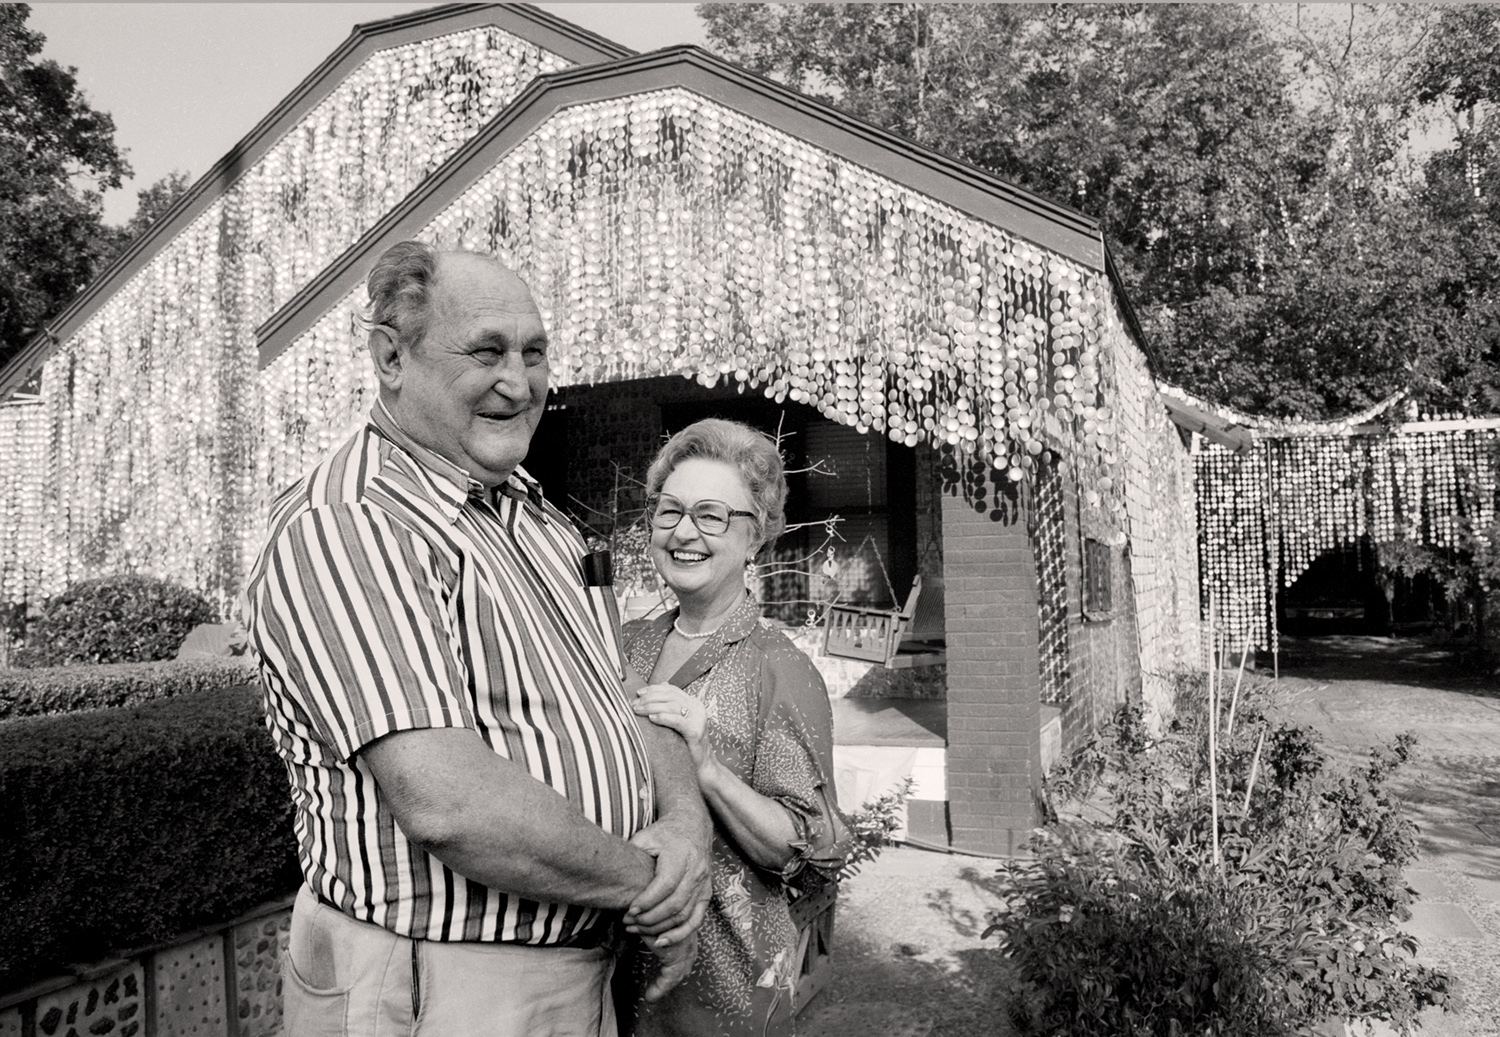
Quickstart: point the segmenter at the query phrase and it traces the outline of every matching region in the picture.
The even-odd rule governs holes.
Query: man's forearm
[[[645,722],[641,728],[656,781],[658,820],[632,838],[632,843],[654,856],[657,867],[652,882],[630,906],[624,918],[630,931],[657,937],[658,948],[686,939],[701,922],[711,891],[712,824],[698,788],[690,750],[677,734]]]
[[[656,864],[649,853],[597,827],[564,797],[529,775],[522,767],[495,754],[472,732],[455,729],[399,732],[374,743],[363,752],[406,837],[459,874],[494,889],[529,898],[609,909],[623,909],[651,882]]]
[[[706,843],[712,836],[712,823],[698,783],[695,766],[686,743],[676,733],[648,722],[640,724],[646,745],[656,787],[656,802],[659,820],[670,818],[676,823],[694,825]]]

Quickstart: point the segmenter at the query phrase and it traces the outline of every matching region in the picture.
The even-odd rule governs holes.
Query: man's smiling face
[[[531,437],[544,410],[549,378],[546,333],[534,301],[523,281],[497,263],[484,257],[461,254],[439,254],[428,329],[418,344],[401,352],[399,386],[390,410],[398,423],[417,442],[469,472],[471,477],[490,488],[503,483],[527,454]]]

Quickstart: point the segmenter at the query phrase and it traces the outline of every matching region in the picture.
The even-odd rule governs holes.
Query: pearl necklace
[[[679,638],[684,638],[688,641],[700,641],[704,638],[710,638],[718,632],[718,628],[729,621],[729,617],[739,610],[739,606],[744,605],[745,600],[742,596],[733,608],[723,614],[712,630],[703,630],[699,633],[689,633],[682,628],[682,609],[679,609],[672,621],[672,629]]]
[[[717,631],[718,627],[705,631],[697,633],[690,633],[682,629],[679,616],[673,620],[673,630],[680,636],[686,639],[693,640],[700,640],[709,637]]]
[[[726,612],[718,624],[712,629],[696,633],[687,632],[680,626],[681,612],[673,621],[673,630],[680,636],[688,640],[701,640],[710,637],[720,629],[725,621],[736,612],[743,603],[743,597],[740,602]]]

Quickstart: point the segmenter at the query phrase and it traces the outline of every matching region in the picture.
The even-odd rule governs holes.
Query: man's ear
[[[368,346],[379,382],[384,390],[399,391],[402,380],[404,355],[393,330],[383,325],[378,325],[370,329]]]

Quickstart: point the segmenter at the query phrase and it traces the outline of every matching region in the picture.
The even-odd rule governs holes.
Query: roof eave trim
[[[1106,272],[1128,330],[1146,358],[1148,370],[1157,379],[1165,372],[1159,353],[1145,332],[1112,252],[1106,241],[1104,248]]]
[[[1171,421],[1180,428],[1199,434],[1239,455],[1247,454],[1254,445],[1255,436],[1252,430],[1227,421],[1215,420],[1218,416],[1164,393],[1159,395]]]
[[[608,63],[566,70],[539,77],[533,84],[257,330],[262,369],[359,282],[363,266],[381,246],[414,235],[496,161],[556,112],[573,106],[670,88],[696,93],[834,153],[1039,246],[1106,274],[1110,260],[1096,220],[1008,183],[983,170],[942,155],[739,68],[696,47],[681,46]],[[480,170],[468,175],[471,162]]]

